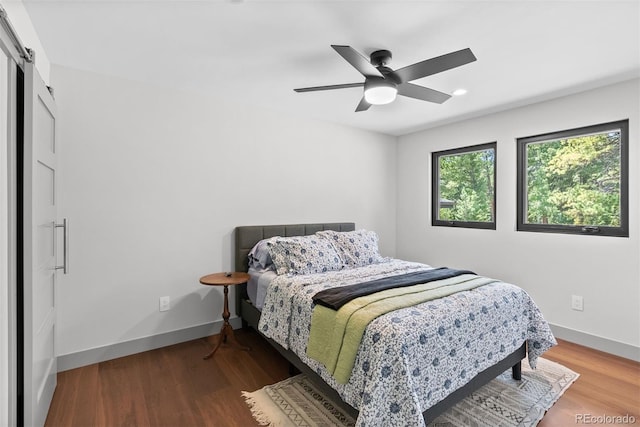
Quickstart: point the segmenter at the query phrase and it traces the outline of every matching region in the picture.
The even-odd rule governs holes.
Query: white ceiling
[[[364,1],[168,0],[23,0],[51,63],[171,87],[179,87],[210,94],[223,102],[281,110],[288,114],[324,120],[393,135],[402,134],[640,76],[640,1],[479,1]],[[376,49],[390,49],[394,55],[390,67],[394,69],[469,46],[477,58],[476,62],[413,82],[449,93],[460,87],[469,90],[466,95],[453,98],[441,105],[400,97],[393,104],[373,107],[365,112],[353,112],[363,93],[361,88],[295,94],[292,88],[363,81],[363,77],[331,48],[330,44],[349,45],[367,56]]]

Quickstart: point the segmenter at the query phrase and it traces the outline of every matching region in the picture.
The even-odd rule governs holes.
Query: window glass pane
[[[443,225],[489,228],[495,228],[495,143],[433,153],[434,178],[433,199],[434,210],[433,221],[434,225]],[[492,227],[487,227],[486,224],[492,224]]]
[[[628,237],[628,120],[601,124],[517,139],[518,160],[518,230],[565,233],[574,233]]]
[[[528,144],[526,149],[527,177],[527,193],[526,222],[532,224],[620,226],[620,191],[621,187],[620,152],[621,130],[615,129],[606,132]]]

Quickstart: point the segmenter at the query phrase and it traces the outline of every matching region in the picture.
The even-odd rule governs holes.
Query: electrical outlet
[[[578,311],[583,311],[584,309],[583,302],[583,298],[582,296],[572,295],[571,306],[572,309]]]
[[[161,312],[170,310],[170,297],[168,296],[163,296],[165,297],[160,297],[159,302],[159,311]]]

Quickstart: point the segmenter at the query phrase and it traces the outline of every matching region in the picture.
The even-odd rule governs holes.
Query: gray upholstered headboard
[[[235,248],[234,252],[235,260],[235,271],[244,272],[248,271],[248,264],[247,255],[256,243],[263,239],[275,236],[281,236],[285,237],[303,235],[310,235],[323,230],[346,231],[351,231],[355,230],[355,223],[349,222],[344,222],[340,223],[326,223],[304,224],[270,225],[244,226],[239,226],[235,228]]]

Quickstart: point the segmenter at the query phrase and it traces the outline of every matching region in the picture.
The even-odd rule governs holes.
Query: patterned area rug
[[[525,361],[522,365],[522,381],[512,380],[510,369],[471,395],[443,414],[430,425],[434,427],[501,426],[535,426],[542,418],[546,412],[560,397],[569,386],[578,378],[578,374],[559,364],[540,358],[537,370],[531,370]],[[323,396],[304,375],[298,375],[273,385],[267,386],[255,392],[242,392],[255,419],[262,425],[277,426],[355,426],[355,420],[344,412],[338,405]]]

